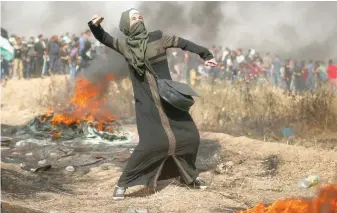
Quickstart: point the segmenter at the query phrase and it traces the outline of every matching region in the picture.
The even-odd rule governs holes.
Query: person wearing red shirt
[[[330,91],[333,91],[333,88],[336,92],[337,90],[337,67],[334,63],[333,65],[333,61],[330,59],[328,63],[327,72],[328,77],[329,81],[329,87]]]

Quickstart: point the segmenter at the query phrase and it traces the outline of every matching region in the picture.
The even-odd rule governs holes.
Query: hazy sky
[[[285,52],[305,57],[318,57],[324,59],[331,56],[337,57],[337,2],[137,2],[15,2],[1,2],[1,16],[2,26],[9,31],[9,34],[32,36],[42,33],[48,36],[68,31],[78,33],[87,29],[87,23],[93,14],[98,14],[105,17],[103,27],[110,32],[119,25],[120,14],[131,7],[139,8],[144,14],[146,25],[149,30],[160,29],[169,33],[173,33],[207,46],[214,44],[232,47],[255,48],[259,50],[283,53]]]

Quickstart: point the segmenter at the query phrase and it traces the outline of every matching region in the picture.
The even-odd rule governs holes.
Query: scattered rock
[[[222,174],[226,172],[227,170],[225,164],[221,163],[219,164],[218,164],[215,170],[217,173]]]
[[[109,170],[110,169],[108,165],[102,165],[101,168],[103,170]]]
[[[10,149],[9,147],[1,147],[1,151],[6,151]]]
[[[38,165],[41,167],[46,165],[47,162],[46,159],[42,159],[44,160],[38,161]]]
[[[263,160],[263,164],[266,174],[274,176],[276,175],[279,165],[281,160],[279,156],[277,155],[271,155],[269,156]]]
[[[244,161],[243,156],[239,155],[235,155],[237,156],[234,156],[230,159],[236,164],[242,164]]]
[[[47,171],[51,169],[51,165],[45,165],[47,166],[38,167],[37,170],[36,168],[34,172],[45,171]]]
[[[20,166],[21,169],[24,169],[26,167],[25,163],[21,163]]]
[[[229,170],[230,169],[234,166],[234,162],[232,161],[227,161],[226,163],[222,163],[218,164],[215,171],[220,174],[227,173]]]
[[[53,158],[58,157],[58,154],[56,153],[51,153],[50,152],[49,157]]]
[[[12,155],[20,155],[20,153],[16,152],[12,152]]]
[[[226,168],[230,168],[233,167],[234,163],[231,161],[229,161],[225,163]]]
[[[24,140],[20,141],[19,141],[14,145],[17,147],[24,147],[26,145],[26,141]]]
[[[28,157],[33,156],[33,153],[31,152],[24,154]]]
[[[69,172],[74,172],[75,170],[76,169],[72,166],[67,166],[65,170]]]
[[[0,136],[1,140],[1,142],[8,142],[12,140],[12,138],[4,136]]]

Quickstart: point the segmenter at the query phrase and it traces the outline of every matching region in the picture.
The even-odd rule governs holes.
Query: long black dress
[[[166,103],[160,100],[156,83],[154,77],[148,72],[141,76],[130,68],[135,101],[135,106],[137,126],[139,135],[139,143],[132,154],[118,182],[118,187],[129,187],[137,185],[144,185],[152,187],[156,187],[158,180],[164,180],[181,176],[187,184],[192,183],[198,175],[195,163],[200,141],[199,133],[193,120],[188,112],[181,111]],[[166,35],[159,31],[150,32],[145,57],[147,58],[160,79],[171,79],[167,61],[166,48],[180,48],[197,54],[205,60],[213,59],[213,55],[205,48],[179,37]],[[101,26],[96,27],[91,21],[88,24],[95,38],[105,45],[113,49],[122,55],[127,50],[126,41],[112,37],[104,31]]]

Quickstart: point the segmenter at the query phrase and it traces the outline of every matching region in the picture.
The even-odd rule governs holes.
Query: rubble
[[[67,166],[65,170],[68,172],[74,172],[75,170],[76,169],[72,166]]]
[[[96,139],[112,141],[123,141],[127,140],[130,135],[128,132],[123,131],[122,125],[121,121],[111,121],[103,123],[103,129],[108,129],[112,132],[98,130],[98,124],[94,122],[89,122],[84,120],[79,123],[74,123],[67,125],[62,123],[58,124],[53,124],[51,121],[53,117],[53,113],[52,115],[42,115],[37,117],[30,122],[25,126],[20,129],[16,134],[16,136],[27,136],[34,139],[41,140],[49,139],[50,141],[71,140],[80,137],[84,139]],[[25,142],[31,142],[29,138],[28,141],[21,141],[17,142],[16,146],[24,146]]]

